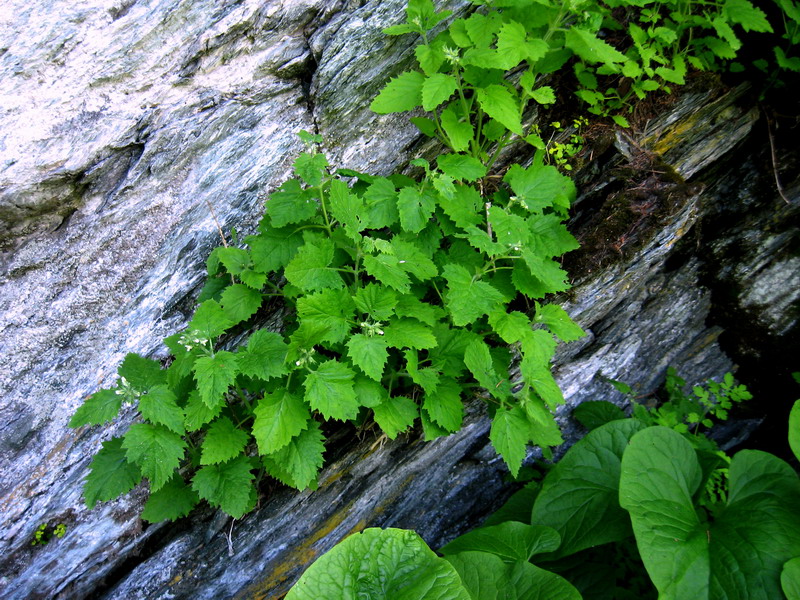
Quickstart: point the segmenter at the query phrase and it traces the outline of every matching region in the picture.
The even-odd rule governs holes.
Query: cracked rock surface
[[[5,0],[0,12],[0,598],[279,598],[312,560],[348,533],[369,526],[414,527],[435,547],[475,524],[514,490],[487,439],[489,423],[478,401],[471,406],[462,432],[426,445],[415,432],[381,445],[371,432],[333,431],[319,492],[264,487],[259,509],[234,524],[207,508],[178,523],[144,527],[138,516],[147,491],[141,489],[89,512],[81,501],[81,482],[100,443],[127,427],[136,414],[127,412],[114,427],[71,430],[65,424],[84,397],[113,382],[117,365],[128,351],[163,358],[162,338],[181,329],[191,314],[208,253],[234,226],[242,235],[254,231],[269,192],[287,178],[301,145],[295,134],[302,129],[322,133],[334,165],[387,174],[412,158],[419,140],[406,115],[377,117],[367,107],[382,84],[411,61],[412,38],[383,36],[382,29],[401,20],[405,2],[397,0]],[[793,349],[798,331],[798,168],[784,184],[788,205],[771,189],[767,141],[754,127],[759,115],[746,89],[724,93],[690,92],[629,144],[622,137],[584,176],[574,226],[587,245],[604,243],[615,260],[594,265],[587,256],[574,292],[560,300],[590,335],[561,350],[556,374],[569,402],[560,416],[568,441],[583,433],[568,420],[569,407],[589,398],[620,400],[598,375],[626,381],[642,393],[653,392],[671,364],[692,382],[723,374],[745,355],[772,361],[776,348]],[[654,198],[636,199],[637,211],[664,202],[658,217],[598,240],[599,225],[591,219],[623,186],[614,169],[639,161],[639,152],[658,152],[690,185],[659,182]],[[66,523],[68,535],[40,548],[29,544],[38,525]],[[725,335],[733,336],[728,355],[719,346]],[[796,167],[796,150],[783,156]],[[746,335],[735,334],[746,317]]]

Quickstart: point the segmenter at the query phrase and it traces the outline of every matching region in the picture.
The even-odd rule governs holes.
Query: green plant
[[[53,537],[62,538],[66,533],[67,529],[65,523],[60,523],[52,527],[46,523],[42,523],[36,530],[34,533],[33,539],[31,543],[32,546],[41,545],[46,545]]]

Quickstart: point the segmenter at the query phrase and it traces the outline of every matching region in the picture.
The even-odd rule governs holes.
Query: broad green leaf
[[[338,290],[326,289],[314,294],[308,294],[301,297],[297,300],[297,312],[302,321],[313,326],[325,327],[327,332],[323,340],[335,343],[342,342],[346,337],[352,326],[350,320],[355,309],[353,300],[347,290]]]
[[[566,31],[565,38],[565,45],[572,50],[582,59],[590,64],[599,63],[604,63],[609,65],[626,61],[625,55],[618,51],[606,42],[596,37],[594,33],[576,26],[572,26]]]
[[[172,478],[173,473],[180,465],[187,443],[177,434],[160,425],[140,424],[133,424],[125,435],[122,445],[126,452],[127,459],[140,467],[142,475],[149,479],[151,490],[156,491]]]
[[[399,221],[399,214],[397,204],[398,195],[394,184],[388,178],[378,177],[373,181],[364,193],[363,197],[366,204],[365,214],[361,216],[362,221],[368,228],[379,229],[390,226]]]
[[[272,378],[281,377],[287,373],[286,360],[288,348],[279,334],[262,329],[253,333],[248,340],[247,348],[238,350],[236,355],[238,369],[245,375],[267,381]]]
[[[85,425],[99,425],[112,420],[117,416],[122,404],[122,396],[118,394],[116,389],[104,389],[96,392],[87,398],[71,418],[69,422],[69,427],[76,428]]]
[[[763,10],[754,6],[749,0],[725,0],[723,7],[723,11],[727,18],[732,22],[740,25],[745,31],[768,32],[773,31]]]
[[[433,366],[445,376],[457,378],[467,369],[464,363],[464,353],[467,347],[473,340],[480,339],[478,335],[463,328],[451,328],[443,323],[438,323],[433,329],[437,342],[437,346],[429,351],[429,357]]]
[[[461,119],[451,106],[441,112],[441,124],[450,142],[452,149],[456,152],[462,152],[468,150],[471,141],[474,135],[474,129],[468,119]]]
[[[185,412],[185,426],[187,431],[195,431],[201,428],[205,424],[210,422],[219,415],[223,407],[223,403],[219,403],[212,407],[207,406],[202,399],[199,390],[193,390],[189,395],[189,397],[184,408]]]
[[[86,506],[91,509],[95,507],[97,502],[111,500],[133,489],[142,480],[142,474],[138,465],[128,460],[126,451],[122,446],[123,438],[113,438],[102,443],[102,448],[94,457],[90,466],[90,472],[85,481],[83,493]]]
[[[366,256],[363,262],[364,268],[368,274],[384,285],[395,289],[401,293],[408,293],[411,281],[406,271],[400,264],[399,259],[395,256],[383,253],[381,253],[376,256]]]
[[[473,226],[464,227],[465,234],[457,234],[456,237],[462,237],[468,240],[468,242],[482,254],[485,254],[491,257],[503,256],[507,253],[508,249],[503,245],[494,241],[487,231]]]
[[[380,321],[388,319],[393,313],[398,301],[396,292],[388,287],[378,284],[370,283],[365,286],[357,290],[354,299],[356,306],[362,313],[366,313],[373,319]]]
[[[562,340],[566,342],[574,341],[583,337],[585,333],[569,316],[560,306],[553,304],[541,305],[535,303],[536,310],[535,317],[535,322],[545,324],[551,332]]]
[[[253,264],[257,271],[268,274],[277,271],[286,266],[296,253],[299,247],[303,245],[302,234],[292,228],[280,229],[269,227],[265,227],[261,234],[245,238],[245,242],[249,245]]]
[[[323,464],[324,442],[324,437],[317,422],[311,420],[306,428],[278,451],[263,457],[263,462],[269,474],[285,484],[300,490],[308,488],[317,489],[318,485],[317,480],[318,473]]]
[[[559,546],[561,538],[557,531],[551,527],[539,525],[530,525],[513,521],[509,521],[498,525],[486,527],[481,527],[460,536],[440,549],[441,554],[450,555],[467,551],[477,551],[486,552],[497,556],[507,563],[529,560],[532,556],[555,551]]]
[[[537,329],[529,332],[525,332],[521,340],[521,346],[523,355],[529,362],[529,366],[533,367],[537,365],[545,368],[549,368],[550,362],[554,354],[557,343],[554,337],[549,333],[542,329]]]
[[[788,600],[800,600],[800,556],[787,561],[784,565],[781,574],[781,584],[782,590]]]
[[[210,409],[224,403],[227,390],[235,381],[238,372],[237,356],[227,351],[221,351],[212,356],[202,356],[197,359],[194,366],[195,378],[202,400]]]
[[[531,274],[535,278],[544,286],[548,293],[553,293],[567,290],[570,287],[567,281],[568,275],[560,266],[560,264],[552,259],[541,257],[528,250],[523,250],[522,255],[523,259]]]
[[[300,154],[293,164],[294,170],[297,175],[304,180],[304,182],[310,186],[316,187],[320,185],[326,168],[329,164],[325,156],[320,153],[313,153],[305,152]]]
[[[419,414],[417,404],[412,400],[404,396],[395,396],[387,399],[383,402],[373,408],[375,420],[389,439],[395,439],[397,435],[411,427]]]
[[[336,270],[329,267],[333,260],[334,248],[333,242],[328,238],[318,236],[311,238],[307,238],[305,245],[301,247],[286,267],[284,273],[287,280],[305,292],[310,292],[328,288],[338,289],[344,287],[344,283],[340,275]]]
[[[221,464],[204,466],[194,475],[192,482],[192,489],[197,492],[200,497],[206,500],[212,505],[218,507],[233,518],[238,519],[251,509],[254,489],[252,483],[254,476],[251,471],[252,466],[249,458],[242,454],[232,460]]]
[[[249,253],[244,249],[233,247],[223,247],[215,250],[217,256],[219,260],[225,267],[228,272],[233,275],[238,275],[249,267],[251,263],[251,259]]]
[[[391,242],[391,246],[394,252],[394,256],[398,259],[398,265],[404,270],[412,274],[420,281],[425,281],[434,277],[438,274],[438,270],[434,262],[425,255],[423,251],[416,243],[408,241],[404,241],[395,236]]]
[[[400,297],[395,308],[395,314],[399,317],[412,317],[419,321],[431,326],[434,326],[445,314],[441,307],[435,306],[422,301],[411,295],[406,295]]]
[[[458,86],[454,76],[441,73],[435,73],[425,78],[422,85],[421,94],[423,110],[432,111],[441,104],[450,98],[456,90]]]
[[[443,154],[438,157],[437,164],[440,170],[444,173],[457,180],[471,182],[486,176],[486,167],[477,159],[465,154]]]
[[[187,516],[199,501],[197,493],[190,487],[186,485],[180,475],[176,473],[171,480],[158,490],[151,493],[142,511],[141,518],[146,521],[153,523],[168,520],[174,521],[180,518]]]
[[[537,214],[530,216],[527,220],[531,235],[529,245],[533,251],[540,255],[550,257],[560,256],[565,253],[579,248],[578,242],[561,222],[561,218],[553,214],[547,215]]]
[[[590,431],[596,429],[601,426],[616,420],[625,419],[627,415],[616,405],[607,401],[584,401],[573,409],[572,416]]]
[[[249,269],[246,269],[239,274],[239,277],[243,284],[255,290],[260,291],[266,283],[267,278],[266,274]]]
[[[500,67],[505,70],[511,69],[517,66],[526,55],[526,41],[527,33],[524,26],[514,21],[509,21],[502,26],[498,34],[497,43],[497,51]]]
[[[530,481],[523,488],[516,492],[496,511],[489,516],[483,523],[484,526],[489,526],[498,525],[510,521],[515,521],[527,524],[531,522],[531,509],[542,485],[536,481]]]
[[[257,312],[261,305],[263,297],[258,291],[242,284],[235,284],[228,287],[223,291],[220,302],[227,317],[234,323],[238,323],[249,318]]]
[[[166,373],[161,367],[160,363],[155,360],[147,359],[135,353],[129,353],[125,357],[118,370],[119,376],[127,381],[133,389],[139,392],[145,392],[154,386],[166,383]]]
[[[422,88],[425,78],[424,74],[414,71],[406,71],[390,81],[372,102],[370,108],[374,113],[385,114],[412,110],[422,104]]]
[[[229,319],[220,304],[213,300],[206,300],[197,309],[192,320],[187,327],[189,331],[196,332],[202,338],[206,340],[213,340],[235,324]]]
[[[532,91],[531,95],[534,100],[538,103],[543,105],[552,104],[556,102],[556,97],[553,89],[549,86],[542,86]]]
[[[440,426],[434,421],[430,417],[427,411],[423,409],[420,412],[420,421],[422,428],[424,442],[432,441],[438,438],[447,436],[449,433],[446,429]]]
[[[496,372],[494,365],[488,346],[483,340],[473,340],[466,348],[464,358],[464,362],[480,385],[488,391],[493,396],[500,398],[504,397],[500,385],[504,379]]]
[[[619,482],[622,456],[632,436],[645,427],[642,423],[628,419],[607,424],[592,431],[574,445],[546,476],[532,509],[531,523],[551,526],[559,532],[562,542],[553,558],[571,555],[584,549],[624,539],[631,534],[630,516],[619,506]]]
[[[550,369],[534,359],[524,356],[520,364],[520,371],[524,379],[533,389],[546,403],[550,410],[554,411],[557,406],[564,403],[563,395],[554,378]]]
[[[518,599],[545,600],[581,600],[581,594],[570,582],[558,575],[537,567],[529,562],[518,561],[513,565],[509,578],[511,587],[515,590]]]
[[[489,210],[489,220],[498,243],[514,249],[518,249],[523,246],[527,246],[530,236],[527,224],[523,218],[505,211],[504,209],[493,205]]]
[[[701,471],[693,448],[682,435],[666,427],[649,427],[634,435],[622,458],[620,482],[620,505],[629,512],[641,557],[651,579],[663,598],[707,598],[709,593],[710,563],[707,549],[708,541],[706,529],[700,521],[691,500],[701,483]],[[619,426],[613,423],[605,427]]]
[[[439,204],[444,212],[458,227],[463,228],[479,225],[484,221],[480,211],[483,200],[478,191],[474,187],[457,184],[455,187],[455,194],[453,198],[440,197]]]
[[[502,294],[488,283],[479,280],[475,281],[464,266],[449,264],[444,266],[442,274],[448,280],[448,288],[445,294],[445,303],[452,317],[454,326],[463,326],[473,322],[479,317],[489,313],[502,304],[504,299]]]
[[[451,378],[442,378],[438,383],[434,391],[424,394],[423,406],[432,420],[449,432],[455,432],[461,428],[464,410],[461,398],[461,385]]]
[[[504,177],[504,181],[510,185],[516,196],[524,202],[532,212],[539,213],[545,208],[554,206],[568,208],[576,193],[574,183],[570,178],[563,175],[554,167],[549,165],[543,165],[535,163],[526,169],[517,165],[511,166]]]
[[[329,199],[330,211],[332,216],[341,223],[348,237],[357,241],[360,240],[360,232],[365,228],[365,224],[361,220],[361,216],[364,211],[364,203],[359,197],[351,193],[346,183],[338,179],[332,181],[330,185]]]
[[[420,66],[426,75],[432,76],[438,72],[445,59],[444,54],[440,45],[435,46],[431,45],[420,44],[415,49],[415,54]],[[423,85],[422,91],[423,107],[425,107],[425,89],[428,84],[427,78]]]
[[[354,383],[354,390],[361,406],[369,408],[373,408],[385,401],[388,397],[388,393],[385,387],[379,383],[362,375],[357,374]]]
[[[464,21],[465,29],[471,40],[476,47],[487,47],[491,45],[501,25],[499,16],[496,12],[492,12],[487,15],[478,13],[474,13]]]
[[[419,233],[427,224],[433,214],[435,207],[435,202],[433,198],[426,193],[422,193],[414,187],[403,187],[399,193],[397,206],[398,207],[401,226],[403,230],[412,233]]]
[[[510,567],[497,556],[486,552],[472,551],[466,551],[455,554],[446,555],[445,559],[456,569],[463,584],[469,592],[472,600],[504,600],[508,598],[518,598],[511,592],[509,577]]]
[[[184,412],[177,404],[177,399],[174,393],[165,385],[159,385],[152,388],[147,393],[142,395],[139,402],[139,409],[143,418],[155,424],[160,424],[182,436],[185,432],[184,422],[185,418]]]
[[[493,419],[490,432],[490,441],[497,452],[501,455],[508,466],[512,475],[516,477],[527,453],[527,444],[530,438],[530,425],[523,409],[515,405],[512,409],[499,408]]]
[[[293,394],[283,387],[270,394],[267,394],[259,400],[254,410],[255,419],[252,428],[252,432],[261,454],[270,454],[276,452],[284,447],[295,437],[308,426],[311,416],[308,408],[303,399]]]
[[[358,367],[367,375],[376,381],[380,381],[388,356],[387,343],[382,336],[369,336],[362,334],[353,334],[346,344],[348,351],[348,355],[354,364]]]
[[[221,417],[210,425],[203,440],[200,464],[205,465],[225,462],[235,457],[243,452],[250,438],[246,432],[236,427],[231,420],[226,417]]]
[[[800,461],[800,399],[794,403],[790,413],[788,424],[788,440],[790,447],[796,458]]]
[[[505,87],[501,85],[493,84],[485,88],[478,88],[477,93],[478,103],[485,113],[499,122],[515,134],[522,135],[522,129],[518,99]]]
[[[437,342],[430,327],[412,318],[392,318],[384,329],[384,339],[388,346],[399,348],[429,349],[435,347]]]
[[[438,557],[415,532],[406,530],[372,528],[349,536],[310,566],[286,596],[286,600],[357,600],[362,598],[374,600],[471,600],[456,571],[447,561]]]
[[[529,421],[531,434],[530,439],[531,442],[543,448],[550,446],[560,446],[563,442],[560,427],[555,420],[553,412],[545,404],[545,403],[538,395],[529,393],[524,400],[524,409]]]
[[[489,323],[495,331],[506,343],[510,344],[522,340],[531,330],[531,323],[528,316],[518,311],[508,312],[500,309],[496,309],[489,313],[488,317]]]
[[[327,419],[348,420],[356,417],[359,405],[353,387],[354,372],[346,366],[334,359],[330,359],[321,363],[315,371],[308,373],[304,384],[306,392],[305,397],[311,408],[318,411]]]
[[[303,189],[299,179],[290,179],[281,185],[279,189],[271,194],[266,204],[266,215],[270,218],[273,228],[281,228],[293,223],[300,223],[314,217],[319,209],[319,205],[310,192]]]

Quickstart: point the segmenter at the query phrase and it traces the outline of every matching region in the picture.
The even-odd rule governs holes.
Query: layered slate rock
[[[295,131],[320,131],[336,164],[386,174],[412,158],[419,140],[404,116],[375,117],[366,108],[380,86],[409,61],[412,39],[384,37],[380,29],[401,19],[403,1],[105,1],[12,3],[0,27],[0,389],[0,597],[219,598],[279,598],[312,560],[350,532],[370,526],[413,527],[434,547],[475,524],[514,490],[488,440],[489,423],[478,401],[471,405],[462,432],[425,444],[417,431],[388,442],[371,431],[333,430],[318,491],[301,493],[265,483],[258,509],[238,522],[204,508],[177,524],[144,525],[139,519],[145,489],[88,512],[81,501],[81,483],[92,455],[115,429],[67,429],[66,422],[85,396],[113,382],[116,366],[128,351],[163,358],[162,338],[179,330],[190,316],[208,252],[234,227],[245,234],[255,228],[268,193],[285,178],[300,147]],[[557,375],[569,402],[561,417],[569,441],[583,434],[568,419],[569,407],[587,399],[618,398],[601,377],[625,380],[642,395],[654,391],[670,363],[692,382],[720,375],[745,358],[768,369],[798,336],[797,181],[783,172],[788,205],[774,190],[769,148],[751,92],[741,88],[727,92],[699,89],[686,94],[644,130],[618,134],[615,144],[584,167],[573,227],[589,252],[570,259],[577,287],[560,301],[590,334],[561,350]],[[67,523],[67,535],[41,548],[29,546],[38,525]],[[798,155],[783,151],[784,164],[797,165]],[[118,427],[126,427],[136,414],[127,413]]]

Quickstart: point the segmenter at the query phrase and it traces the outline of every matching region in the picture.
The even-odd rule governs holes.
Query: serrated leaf
[[[206,300],[197,309],[192,320],[188,326],[188,330],[196,332],[203,338],[207,340],[213,340],[235,324],[227,317],[221,305],[213,300]]]
[[[397,294],[391,289],[386,286],[370,283],[365,286],[357,290],[354,299],[356,306],[362,313],[366,313],[376,321],[382,321],[388,319],[393,313],[398,301]]]
[[[200,464],[205,465],[223,463],[242,453],[250,438],[248,434],[235,426],[231,420],[226,417],[221,417],[210,425],[203,441]]]
[[[250,459],[242,454],[232,460],[221,464],[204,466],[194,475],[192,482],[192,489],[197,492],[200,497],[208,501],[211,505],[216,506],[235,519],[241,518],[251,507],[251,498],[253,494],[252,480],[254,479]]]
[[[412,318],[392,318],[384,328],[384,339],[388,346],[398,348],[430,349],[436,346],[437,342],[430,327]]]
[[[354,334],[347,343],[348,355],[354,364],[358,367],[367,375],[376,381],[380,381],[388,357],[387,344],[385,340],[380,336],[367,336],[363,334]]]
[[[329,198],[330,214],[342,225],[347,236],[356,241],[359,241],[361,237],[359,234],[366,226],[361,220],[364,209],[363,201],[357,196],[351,193],[346,183],[337,179],[332,181],[330,185]]]
[[[522,256],[532,276],[537,279],[548,293],[553,293],[567,290],[570,286],[567,281],[568,275],[560,266],[556,261],[536,255],[533,251],[522,249]]]
[[[424,395],[423,408],[434,422],[449,432],[458,431],[461,427],[463,419],[463,403],[461,399],[461,385],[452,378],[441,378],[434,391]]]
[[[555,420],[553,413],[547,408],[542,400],[535,394],[528,394],[524,402],[524,409],[529,421],[531,434],[530,440],[534,444],[543,448],[550,446],[560,446],[563,442],[563,438],[558,424]]]
[[[409,398],[402,396],[396,396],[387,399],[379,405],[373,408],[375,420],[389,439],[395,439],[397,435],[411,427],[418,416],[418,408],[415,402]]]
[[[496,12],[485,15],[478,13],[474,13],[463,22],[467,33],[475,46],[480,47],[488,47],[493,42],[494,38],[500,27],[499,16]]]
[[[768,21],[766,15],[763,10],[754,6],[749,0],[725,0],[723,7],[723,12],[731,22],[739,24],[745,31],[768,32],[772,32],[773,30]]]
[[[402,230],[412,233],[418,233],[425,227],[432,216],[435,209],[435,199],[426,193],[422,193],[414,187],[403,187],[399,192],[397,204]]]
[[[576,26],[572,26],[565,32],[565,45],[572,50],[582,59],[591,64],[602,62],[602,63],[610,65],[627,61],[625,55],[618,51],[606,42],[596,37],[594,33]]]
[[[142,478],[141,469],[134,463],[128,461],[126,451],[122,448],[123,438],[114,438],[110,440],[103,442],[101,450],[95,455],[90,466],[90,472],[85,481],[83,493],[87,508],[93,509],[98,502],[111,500],[133,489]]]
[[[493,396],[500,398],[505,396],[500,385],[504,378],[499,375],[495,369],[488,345],[482,340],[474,340],[466,347],[464,358],[464,362],[479,384],[489,392]]]
[[[384,285],[391,287],[402,293],[408,293],[410,286],[410,279],[405,269],[403,269],[397,256],[381,253],[376,256],[366,256],[363,261],[364,268],[368,274]]]
[[[317,293],[303,296],[297,300],[297,312],[303,322],[313,326],[325,327],[327,331],[322,341],[337,343],[343,341],[352,327],[350,320],[355,309],[355,305],[348,291],[327,289]]]
[[[543,215],[531,215],[526,221],[531,233],[529,244],[532,250],[537,254],[548,257],[556,257],[580,247],[576,239],[570,234],[565,225],[560,222],[561,218],[555,215]]]
[[[524,202],[532,212],[539,213],[544,209],[554,206],[568,208],[575,196],[575,185],[571,179],[563,175],[553,166],[535,163],[527,168],[523,168],[518,165],[512,165],[504,177],[504,181],[510,185],[516,196]]]
[[[329,266],[333,260],[334,245],[330,238],[316,236],[309,237],[304,245],[300,248],[284,270],[284,275],[289,282],[306,292],[310,292],[328,288],[339,289],[345,286],[340,274]]]
[[[224,403],[224,396],[230,386],[234,383],[239,370],[236,356],[229,351],[221,351],[212,356],[203,356],[196,359],[194,366],[195,378],[201,398],[206,405],[212,409],[219,405]]]
[[[486,175],[486,167],[477,159],[464,154],[446,154],[438,156],[437,165],[442,172],[457,180],[472,182]]]
[[[394,184],[388,178],[375,178],[364,193],[365,213],[361,218],[364,224],[371,229],[379,229],[391,226],[400,220],[397,204],[398,195]]]
[[[472,125],[468,119],[463,120],[459,118],[454,108],[449,107],[442,111],[440,119],[441,125],[450,141],[451,148],[456,152],[462,152],[468,150],[471,141],[474,135],[474,130]]]
[[[450,98],[458,86],[454,76],[441,73],[435,73],[426,77],[422,85],[421,92],[422,105],[424,110],[431,111]]]
[[[522,340],[531,330],[531,323],[526,315],[518,311],[507,312],[498,308],[489,313],[489,323],[495,331],[506,343],[510,344]]]
[[[185,418],[184,412],[177,404],[177,399],[174,393],[165,385],[160,385],[152,388],[147,393],[142,395],[139,402],[139,409],[143,417],[152,423],[163,425],[178,434],[183,435],[185,432],[184,422]]]
[[[230,274],[234,275],[238,275],[251,265],[251,259],[249,253],[244,249],[233,247],[224,247],[215,249],[216,256]]]
[[[128,353],[118,369],[119,376],[127,381],[133,389],[139,392],[146,392],[153,386],[166,383],[166,372],[161,368],[161,364],[155,360],[147,359],[135,353]]]
[[[526,57],[526,41],[527,33],[525,27],[516,21],[509,21],[502,26],[497,37],[497,52],[500,68],[507,70],[514,68]]]
[[[259,235],[246,237],[245,241],[249,246],[253,264],[258,271],[268,274],[279,270],[287,265],[298,249],[303,243],[302,235],[293,229],[279,229],[266,227]]]
[[[96,392],[87,398],[70,419],[68,426],[72,428],[76,428],[85,425],[99,425],[112,420],[118,415],[122,402],[122,396],[116,393],[116,389],[104,389]]]
[[[255,418],[252,429],[253,436],[256,440],[261,454],[268,454],[276,452],[285,446],[302,431],[307,428],[311,417],[309,410],[302,398],[291,393],[285,389],[278,389],[274,393],[265,395],[258,403],[254,410]]]
[[[224,403],[219,403],[212,407],[207,406],[201,398],[199,390],[193,390],[190,394],[185,407],[185,426],[187,431],[195,431],[199,429],[204,425],[214,420],[220,413]]]
[[[323,174],[325,173],[325,169],[329,164],[325,156],[320,153],[316,153],[302,152],[293,163],[294,171],[300,177],[310,186],[317,187],[322,183]]]
[[[554,378],[550,369],[542,365],[537,361],[525,356],[520,363],[520,371],[526,383],[528,383],[545,402],[552,411],[559,405],[564,403],[563,395]]]
[[[421,44],[415,47],[415,55],[420,66],[426,75],[431,75],[436,74],[443,63],[445,58],[441,48],[430,45]],[[423,107],[425,99],[425,86],[423,83]]]
[[[461,326],[471,323],[481,316],[490,312],[503,303],[503,295],[496,289],[489,284],[480,280],[474,281],[467,270],[460,265],[448,264],[443,267],[443,276],[448,280],[448,288],[445,294],[445,303],[452,317],[454,325]]]
[[[560,306],[553,304],[541,305],[535,303],[536,312],[535,317],[535,322],[545,324],[551,332],[565,342],[569,342],[577,340],[586,335],[580,326],[578,326]]]
[[[485,113],[499,122],[512,132],[522,136],[522,129],[518,99],[505,87],[501,85],[493,84],[485,88],[478,88],[477,93],[478,103]]]
[[[238,323],[249,318],[257,312],[261,305],[263,298],[261,293],[243,284],[234,284],[226,288],[222,294],[220,302],[227,317],[234,323]]]
[[[549,86],[542,86],[532,91],[531,96],[537,103],[545,105],[552,104],[556,102],[556,98],[554,90]]]
[[[386,85],[372,102],[369,109],[379,114],[409,111],[421,105],[422,101],[422,88],[425,78],[424,74],[414,71],[407,71],[394,78]]]
[[[523,218],[517,215],[507,212],[499,206],[492,206],[489,210],[489,220],[498,243],[516,250],[527,245],[530,238],[530,233],[527,224]]]
[[[369,408],[373,408],[385,401],[388,397],[388,393],[385,387],[379,383],[363,375],[357,374],[354,383],[354,390],[361,406]]]
[[[317,475],[323,464],[323,454],[325,449],[323,441],[323,435],[317,422],[310,420],[307,428],[294,438],[279,451],[263,457],[263,462],[269,474],[285,484],[300,490],[308,488],[317,489]]]
[[[419,359],[417,350],[410,349],[404,351],[403,354],[406,360],[406,369],[413,382],[421,387],[427,393],[432,393],[438,385],[440,374],[435,368],[429,367],[419,368]]]
[[[142,475],[149,479],[152,492],[156,491],[172,478],[173,473],[180,465],[187,444],[180,436],[160,425],[133,424],[123,438],[122,446],[126,452],[127,459],[140,467]]]
[[[238,368],[242,374],[264,380],[280,377],[288,373],[286,362],[288,347],[279,334],[261,329],[255,332],[250,336],[246,349],[240,349],[236,355]]]
[[[419,321],[432,326],[445,314],[441,307],[435,306],[422,301],[411,295],[404,295],[398,300],[395,309],[395,314],[400,317],[412,317]]]
[[[319,208],[318,204],[309,191],[304,190],[299,180],[291,179],[283,183],[278,190],[272,193],[266,204],[266,213],[274,228],[281,228],[293,223],[300,223],[310,219],[316,215]]]
[[[456,185],[454,198],[450,198],[440,197],[439,203],[446,215],[460,228],[464,228],[481,224],[483,220],[480,210],[483,200],[478,191],[474,187],[463,185]]]
[[[308,373],[304,384],[306,392],[305,397],[311,408],[318,411],[327,419],[347,420],[352,419],[357,415],[359,404],[353,389],[353,382],[355,374],[351,369],[334,359],[331,359],[321,363],[315,371]]]
[[[141,518],[146,521],[153,523],[168,520],[174,521],[180,518],[187,516],[199,501],[197,493],[190,487],[186,485],[180,475],[176,474],[173,478],[160,489],[151,493],[142,511]]]
[[[391,240],[391,246],[394,252],[394,256],[398,259],[398,265],[404,270],[412,274],[420,281],[425,281],[434,277],[438,274],[438,270],[434,262],[427,257],[422,250],[416,243],[402,240],[396,236]]]
[[[516,477],[527,453],[527,444],[530,437],[530,426],[527,418],[521,407],[515,406],[510,409],[500,408],[494,416],[490,432],[490,441],[497,452],[502,456],[512,475]]]

